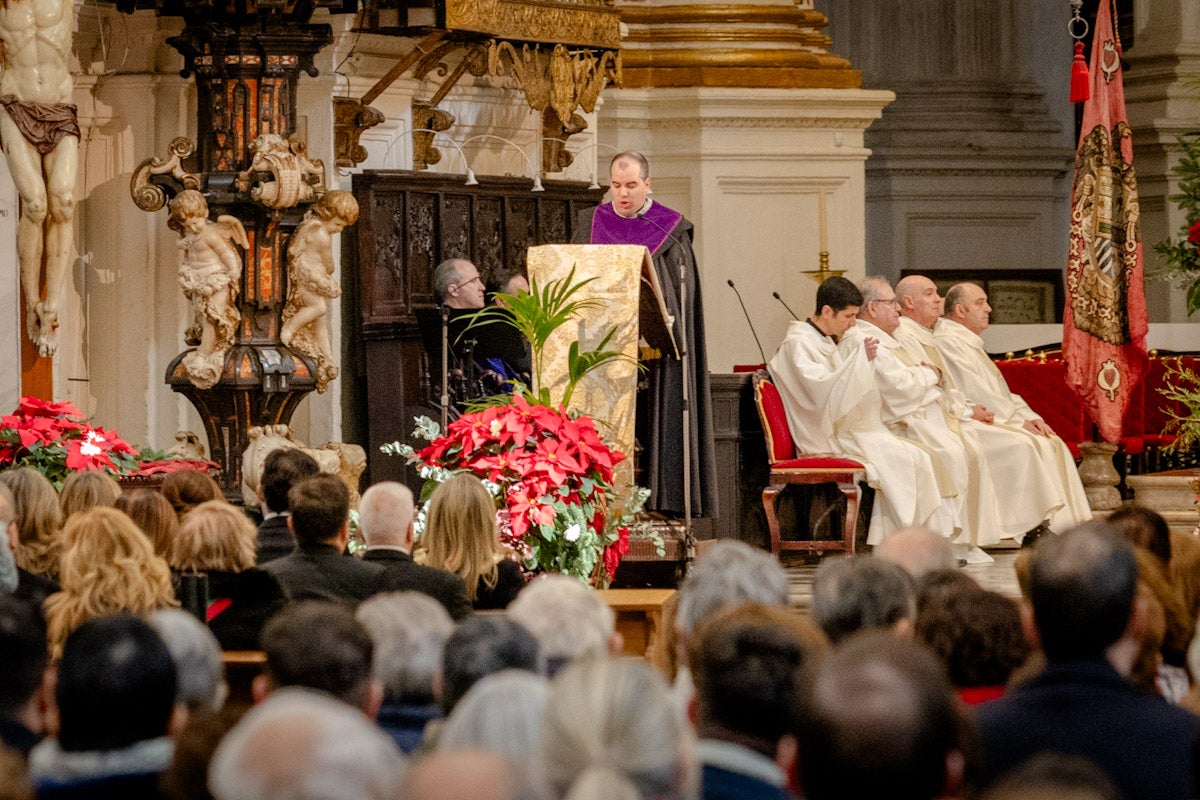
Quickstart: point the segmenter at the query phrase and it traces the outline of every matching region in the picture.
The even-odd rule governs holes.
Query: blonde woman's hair
[[[171,566],[177,570],[240,572],[255,566],[257,530],[253,524],[241,510],[222,500],[212,500],[199,504],[187,514],[176,536],[169,560]]]
[[[459,473],[438,486],[430,498],[423,538],[427,565],[459,575],[464,581],[469,599],[475,601],[480,580],[489,588],[495,587],[498,578],[497,559],[501,554],[498,542],[495,503],[479,479],[467,473]]]
[[[179,527],[179,521],[173,508],[169,502],[160,492],[147,489],[137,489],[124,492],[117,498],[114,507],[128,515],[150,540],[156,553],[168,561]]]
[[[58,496],[53,484],[40,472],[28,466],[0,472],[0,480],[11,490],[15,502],[14,513],[19,532],[19,545],[15,555],[16,565],[33,574],[51,576],[57,575],[60,548],[58,538],[63,519]]]
[[[125,514],[112,508],[98,507],[74,515],[63,529],[61,537],[63,545],[59,576],[61,591],[50,596],[45,603],[48,639],[54,656],[58,656],[67,636],[86,620],[124,612],[137,613],[177,606],[167,563],[155,554],[148,539]]]
[[[113,507],[121,492],[120,485],[109,475],[100,471],[88,470],[71,472],[65,480],[59,497],[63,520],[69,519],[72,514],[84,511],[98,506]]]
[[[553,796],[579,800],[653,797],[671,800],[694,797],[697,784],[690,732],[662,676],[642,661],[603,658],[575,662],[564,669],[552,683],[543,722],[541,755]]]

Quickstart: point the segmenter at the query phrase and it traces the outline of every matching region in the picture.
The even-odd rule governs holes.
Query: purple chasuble
[[[590,237],[590,244],[640,244],[646,246],[653,255],[667,242],[670,234],[682,218],[682,214],[659,203],[652,203],[644,218],[635,217],[629,218],[617,214],[611,203],[604,203],[597,207],[593,216]]]

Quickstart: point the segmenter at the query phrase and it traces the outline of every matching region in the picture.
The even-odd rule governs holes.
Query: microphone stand
[[[448,363],[449,351],[448,337],[449,313],[449,306],[442,302],[440,306],[442,323],[441,328],[441,384],[440,411],[441,433],[445,433],[448,426],[449,394],[448,384],[449,376],[449,367]]]
[[[758,349],[764,365],[767,363],[764,352],[750,316],[738,289],[735,285],[733,279],[727,279],[727,285],[734,290],[749,326]]]
[[[692,528],[691,481],[692,454],[691,449],[691,425],[689,373],[690,361],[690,354],[688,346],[687,303],[687,267],[682,254],[678,260],[678,280],[680,329],[682,334],[679,345],[682,382],[681,402],[682,408],[683,470],[684,536],[685,562],[685,575],[689,572],[695,558],[695,541]],[[679,238],[652,219],[647,218],[644,211],[637,214],[637,218],[650,223],[663,232],[678,245],[683,246]]]
[[[782,298],[779,293],[776,291],[772,292],[772,296],[783,305],[786,310],[787,310],[794,320],[799,321],[800,318],[790,308]]]

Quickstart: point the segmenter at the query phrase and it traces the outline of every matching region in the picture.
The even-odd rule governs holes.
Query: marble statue
[[[27,333],[42,357],[56,353],[59,305],[70,266],[73,231],[74,199],[80,132],[72,99],[73,79],[70,70],[74,0],[6,0],[0,3],[0,99],[5,113],[0,114],[0,140],[21,202],[17,232],[17,252],[27,315]]]
[[[348,488],[352,507],[356,509],[359,498],[358,486],[366,465],[366,453],[362,446],[340,442],[327,442],[317,448],[311,448],[294,438],[289,426],[285,424],[262,425],[248,428],[248,443],[242,455],[242,496],[247,507],[258,507],[260,503],[258,492],[261,482],[263,466],[269,453],[277,449],[301,449],[316,460],[321,472],[338,476]]]
[[[341,295],[340,287],[334,277],[333,236],[357,220],[359,210],[357,202],[348,191],[332,190],[322,196],[308,211],[289,241],[287,251],[287,298],[282,317],[283,323],[280,335],[282,343],[316,360],[317,391],[323,392],[338,373],[338,366],[331,348],[327,317],[328,301]]]
[[[242,271],[242,258],[234,246],[249,247],[248,238],[240,220],[223,214],[214,222],[209,220],[207,201],[197,190],[184,190],[170,202],[170,227],[179,233],[180,263],[178,275],[180,285],[191,306],[192,318],[184,340],[198,347],[185,356],[182,363],[192,383],[202,389],[209,389],[218,382],[224,365],[224,355],[234,341],[240,314],[236,303]]]

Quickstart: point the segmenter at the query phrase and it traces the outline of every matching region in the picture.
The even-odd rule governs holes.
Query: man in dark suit
[[[1040,644],[1048,664],[1041,674],[978,710],[978,722],[984,744],[982,782],[987,785],[1032,756],[1048,751],[1085,757],[1105,771],[1127,800],[1149,800],[1196,797],[1200,787],[1196,779],[1200,738],[1200,718],[1167,703],[1161,696],[1143,693],[1126,679],[1136,658],[1147,623],[1147,606],[1137,593],[1138,569],[1133,548],[1108,523],[1092,522],[1056,537],[1043,537],[1033,552],[1029,580],[1030,603],[1023,607],[1023,619],[1029,640]]]
[[[412,556],[414,502],[412,492],[405,486],[396,482],[383,482],[372,486],[362,496],[359,507],[359,527],[367,546],[364,560],[383,566],[386,570],[386,588],[390,591],[417,591],[428,595],[441,602],[455,621],[460,620],[472,611],[462,578],[451,573],[414,563]]]
[[[383,582],[385,571],[382,566],[357,559],[345,553],[349,537],[348,525],[349,493],[344,483],[335,476],[321,474],[299,481],[288,493],[289,512],[288,525],[297,542],[297,550],[293,553],[270,562],[263,567],[278,580],[290,600],[318,600],[347,601],[354,604],[386,588]]]
[[[264,462],[259,487],[259,496],[264,508],[264,518],[258,529],[256,562],[260,565],[292,553],[295,549],[296,543],[288,527],[287,519],[289,514],[288,493],[295,483],[305,478],[320,474],[319,466],[311,456],[300,450],[289,448],[280,448],[269,453]]]

